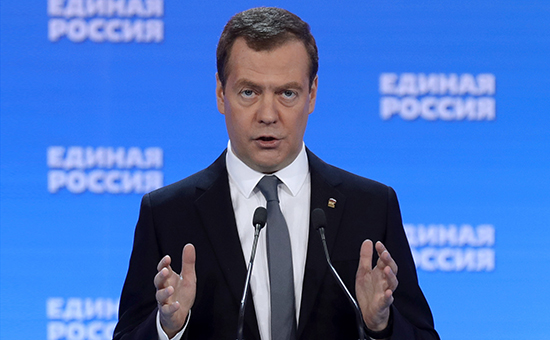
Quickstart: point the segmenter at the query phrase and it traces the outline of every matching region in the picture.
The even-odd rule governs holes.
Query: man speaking
[[[357,300],[362,315],[361,326],[369,337],[377,339],[438,339],[429,307],[418,285],[415,268],[402,225],[396,194],[390,187],[352,174],[326,164],[305,147],[303,140],[309,114],[314,111],[318,84],[318,57],[316,45],[308,24],[292,13],[278,8],[254,8],[235,15],[225,26],[217,47],[216,95],[218,110],[224,115],[229,138],[228,147],[212,165],[196,174],[144,196],[136,229],[133,249],[120,303],[119,321],[113,339],[236,339],[240,299],[245,285],[248,256],[251,252],[254,235],[252,217],[257,206],[268,206],[267,226],[260,236],[254,268],[250,282],[252,299],[244,315],[244,339],[280,340],[299,339],[358,339],[359,333],[354,310],[326,263],[322,244],[316,231],[310,227],[311,212],[318,207],[324,211],[326,240],[333,264],[345,284]]]

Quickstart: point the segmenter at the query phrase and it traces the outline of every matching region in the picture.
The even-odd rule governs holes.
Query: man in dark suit
[[[266,176],[277,176],[278,203],[288,229],[291,261],[292,307],[296,323],[289,336],[281,336],[283,330],[272,326],[273,285],[265,234],[260,241],[252,281],[252,301],[245,312],[244,339],[358,339],[354,311],[328,270],[319,238],[309,227],[309,211],[322,207],[327,217],[327,241],[335,267],[358,301],[367,333],[374,339],[440,339],[434,329],[431,313],[418,284],[414,264],[402,226],[398,203],[393,189],[326,164],[304,147],[303,138],[309,114],[314,110],[317,91],[317,47],[307,24],[290,12],[275,8],[256,8],[235,15],[227,24],[218,44],[217,102],[219,111],[224,114],[230,142],[227,150],[208,168],[181,181],[144,196],[135,235],[134,246],[120,304],[119,322],[115,330],[114,339],[232,339],[236,337],[238,309],[246,274],[245,254],[250,254],[252,229],[251,221],[254,207],[266,204],[265,192],[256,185]],[[181,269],[179,275],[173,268]]]

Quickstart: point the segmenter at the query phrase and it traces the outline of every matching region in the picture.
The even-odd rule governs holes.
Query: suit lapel
[[[345,196],[336,189],[340,181],[339,177],[329,166],[308,150],[307,149],[311,176],[311,199],[310,212],[316,208],[320,208],[324,210],[327,218],[327,226],[325,229],[327,244],[330,253],[332,251],[336,238],[345,204]],[[298,338],[300,337],[308,321],[319,294],[319,290],[328,273],[328,265],[326,262],[322,245],[318,232],[312,228],[310,222],[310,230],[308,242],[307,256],[304,277],[302,298],[300,316],[298,328]],[[330,199],[335,200],[334,205],[329,203]]]
[[[228,178],[225,162],[225,151],[207,170],[206,179],[197,185],[199,195],[195,202],[198,211],[218,262],[235,302],[235,306],[239,306],[246,278],[246,264],[242,251],[231,200]],[[259,334],[253,302],[249,293],[245,317],[245,327],[250,329],[258,340]]]

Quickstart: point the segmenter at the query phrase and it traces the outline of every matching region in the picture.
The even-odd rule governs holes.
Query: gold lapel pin
[[[328,201],[328,207],[331,208],[335,208],[335,207],[337,200],[333,198],[330,198]]]

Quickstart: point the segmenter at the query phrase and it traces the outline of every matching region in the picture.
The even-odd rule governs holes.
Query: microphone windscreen
[[[317,208],[312,211],[311,218],[311,222],[313,227],[317,230],[322,227],[324,228],[327,225],[325,212],[320,208]]]
[[[258,225],[260,225],[260,229],[264,227],[267,220],[267,210],[263,207],[257,207],[254,213],[253,218],[253,225],[254,227]]]

